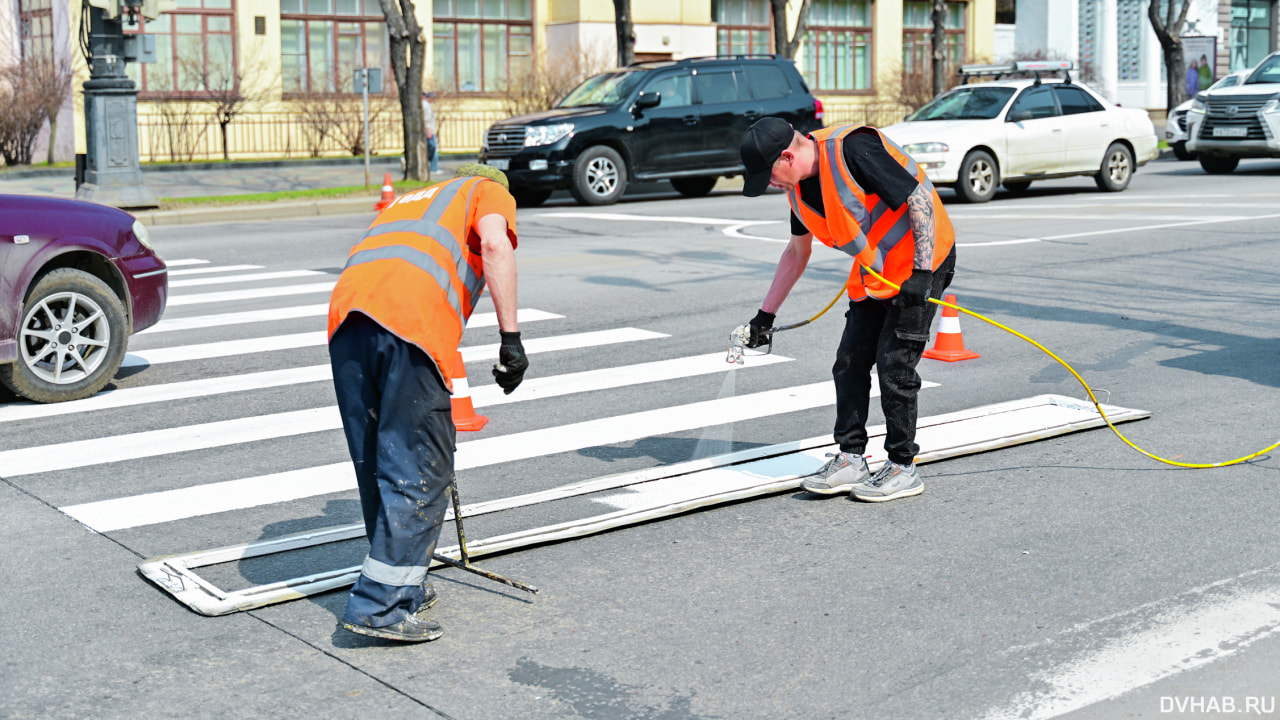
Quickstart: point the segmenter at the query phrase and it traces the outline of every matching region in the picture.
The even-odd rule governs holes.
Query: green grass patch
[[[366,188],[362,185],[315,189],[245,194],[160,199],[161,209],[181,209],[195,207],[259,204],[267,204],[285,201],[344,198],[365,196],[376,202],[381,195],[381,183]],[[397,196],[426,187],[433,183],[411,180],[393,181],[393,187]]]

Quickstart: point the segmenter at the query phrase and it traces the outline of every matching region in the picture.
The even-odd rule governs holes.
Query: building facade
[[[144,161],[208,159],[226,155],[233,158],[356,154],[362,151],[360,95],[354,94],[353,71],[364,66],[384,68],[384,92],[371,98],[372,152],[399,153],[399,109],[391,77],[386,23],[377,0],[178,0],[172,10],[127,30],[155,36],[156,62],[128,68],[139,89],[140,152]],[[428,49],[424,86],[436,91],[442,148],[447,152],[476,152],[488,125],[511,112],[510,96],[540,74],[612,67],[616,49],[613,0],[418,0],[415,7]],[[885,122],[900,118],[904,75],[928,76],[930,59],[931,4],[928,0],[812,0],[807,27],[795,59],[811,90],[826,103],[828,122]],[[768,0],[650,0],[632,3],[636,60],[660,60],[726,54],[773,52],[773,33]],[[0,16],[0,63],[17,62],[35,53],[57,53],[74,60],[78,80],[59,131],[58,158],[65,160],[85,149],[78,86],[88,77],[76,38],[81,6],[68,0],[5,0]],[[948,0],[946,52],[949,65],[994,59],[994,0]],[[799,3],[788,4],[788,28],[794,28]]]

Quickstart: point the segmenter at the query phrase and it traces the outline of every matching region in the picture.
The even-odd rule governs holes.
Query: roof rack
[[[1071,78],[1069,72],[1075,67],[1071,60],[1035,60],[1033,61],[1021,61],[1005,64],[977,65],[961,65],[956,73],[963,78],[962,84],[968,83],[969,78],[992,75],[997,80],[1006,75],[1033,73],[1035,78],[1035,84],[1039,85],[1041,81],[1040,72],[1062,72],[1066,84],[1071,84]]]
[[[741,53],[727,55],[687,57],[677,60],[654,60],[634,61],[627,66],[630,67],[644,64],[657,63],[670,63],[678,65],[685,65],[699,62],[751,59],[776,59],[780,57],[775,54],[757,53]]]

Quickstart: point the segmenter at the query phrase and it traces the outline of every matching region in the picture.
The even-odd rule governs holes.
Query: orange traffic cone
[[[951,307],[944,306],[934,347],[925,351],[922,357],[951,362],[981,357],[978,353],[967,350],[964,346],[960,327],[958,311]],[[944,301],[954,306],[956,302],[956,295],[948,294]]]
[[[488,418],[475,412],[465,372],[465,366],[461,353],[457,350],[451,372],[453,380],[452,414],[456,429],[463,431],[479,431],[487,424]]]
[[[381,211],[388,207],[395,199],[395,195],[390,174],[389,172],[384,175],[384,180],[381,194],[381,198],[379,202],[375,204],[375,210]]]

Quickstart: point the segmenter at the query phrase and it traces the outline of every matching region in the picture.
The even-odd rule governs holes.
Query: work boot
[[[834,495],[850,491],[857,485],[867,482],[871,476],[865,459],[862,455],[843,452],[825,454],[831,459],[822,469],[802,482],[803,489],[813,493],[825,495]]]
[[[443,635],[442,626],[437,622],[425,618],[426,611],[435,604],[438,597],[431,584],[427,582],[423,584],[426,595],[416,612],[398,623],[383,627],[370,627],[343,621],[340,626],[351,632],[368,636],[407,642],[427,642],[437,639]]]
[[[882,502],[921,494],[924,488],[923,483],[919,476],[914,463],[907,466],[899,465],[891,461],[887,461],[869,481],[852,489],[851,498],[867,502]]]

